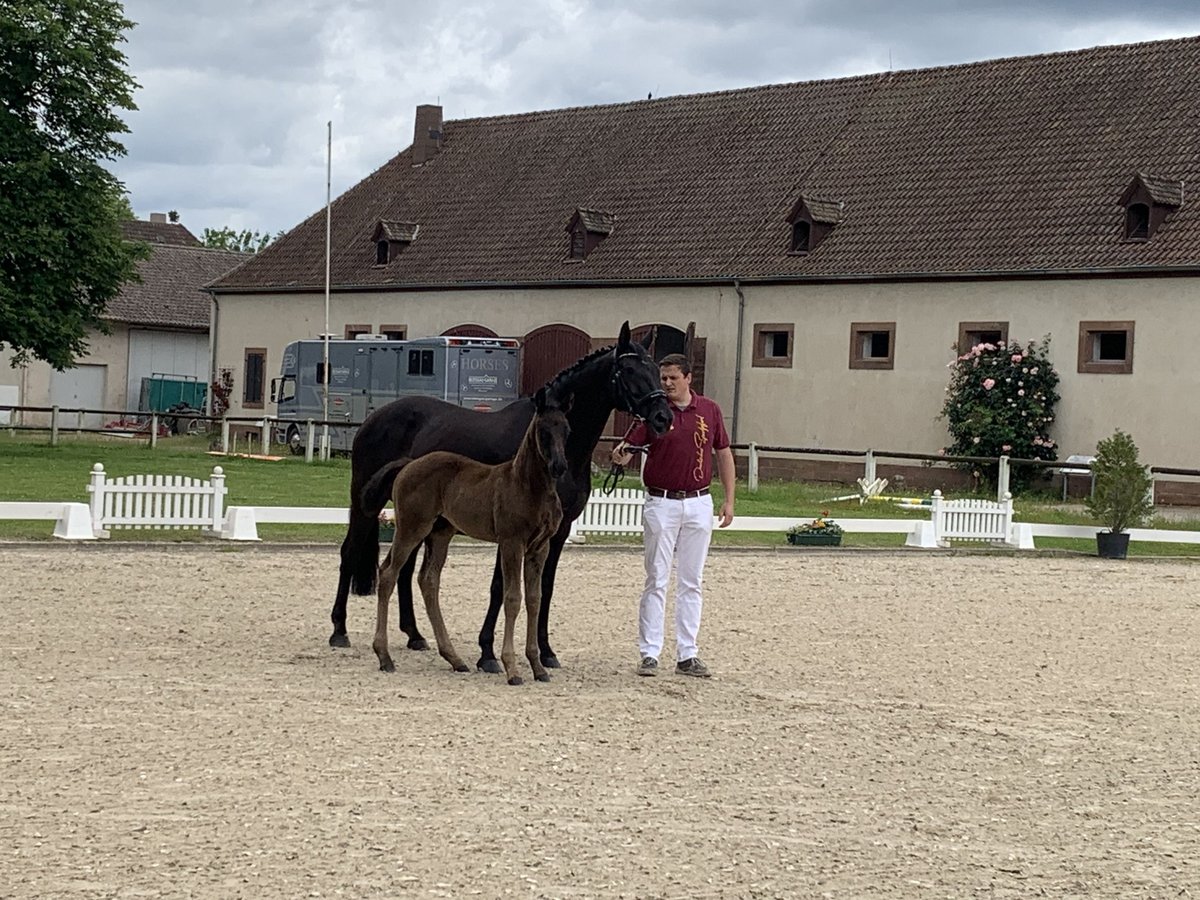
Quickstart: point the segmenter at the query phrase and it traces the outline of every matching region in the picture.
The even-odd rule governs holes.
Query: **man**
[[[655,439],[641,422],[611,452],[613,462],[626,466],[632,458],[631,447],[647,452],[641,476],[647,492],[643,516],[645,580],[639,611],[640,676],[656,676],[663,644],[666,592],[673,561],[676,569],[675,627],[678,674],[706,678],[712,675],[698,655],[697,640],[701,622],[703,572],[713,528],[713,504],[709,494],[715,453],[717,471],[725,494],[719,514],[721,528],[732,523],[734,512],[735,474],[733,457],[720,408],[714,401],[691,391],[692,374],[689,360],[681,354],[669,354],[659,363],[662,388],[675,413],[671,430]]]

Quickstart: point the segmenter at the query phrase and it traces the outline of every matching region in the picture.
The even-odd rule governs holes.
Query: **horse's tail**
[[[375,591],[379,559],[379,514],[391,497],[392,484],[399,470],[412,460],[405,458],[387,464],[377,471],[351,499],[349,529],[342,547],[343,564],[350,570],[352,591],[358,595],[370,595]]]

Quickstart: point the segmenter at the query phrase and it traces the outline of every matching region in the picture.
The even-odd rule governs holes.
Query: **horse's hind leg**
[[[525,653],[537,681],[550,681],[550,676],[542,662],[539,644],[539,613],[541,604],[542,574],[549,547],[545,545],[537,550],[527,553],[524,560],[524,583],[526,618],[526,642]]]
[[[503,603],[504,585],[500,553],[498,549],[489,592],[489,604],[484,623],[481,629],[478,641],[481,653],[476,665],[482,671],[499,675],[503,670],[494,653],[495,626]]]
[[[557,569],[570,525],[565,519],[561,528],[550,540],[546,559],[542,569],[539,611],[537,617],[538,636],[541,663],[547,668],[560,668],[560,663],[555,652],[550,645],[548,634],[548,626],[551,601],[553,597]]]
[[[449,662],[456,672],[469,672],[469,668],[456,653],[444,623],[440,608],[440,575],[446,560],[450,541],[454,533],[452,529],[436,529],[425,541],[425,554],[418,578],[419,586],[425,601],[427,614],[434,631],[440,655]]]

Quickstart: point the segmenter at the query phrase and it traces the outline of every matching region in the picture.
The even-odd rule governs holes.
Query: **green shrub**
[[[1138,450],[1130,435],[1118,429],[1112,436],[1098,442],[1096,458],[1092,465],[1095,484],[1094,492],[1086,502],[1087,510],[1114,534],[1144,524],[1153,511],[1152,493],[1153,480],[1147,467],[1138,461]]]

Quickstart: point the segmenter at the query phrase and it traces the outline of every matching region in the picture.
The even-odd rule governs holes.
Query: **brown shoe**
[[[658,660],[650,656],[646,656],[641,661],[636,673],[640,676],[652,677],[658,675]]]

